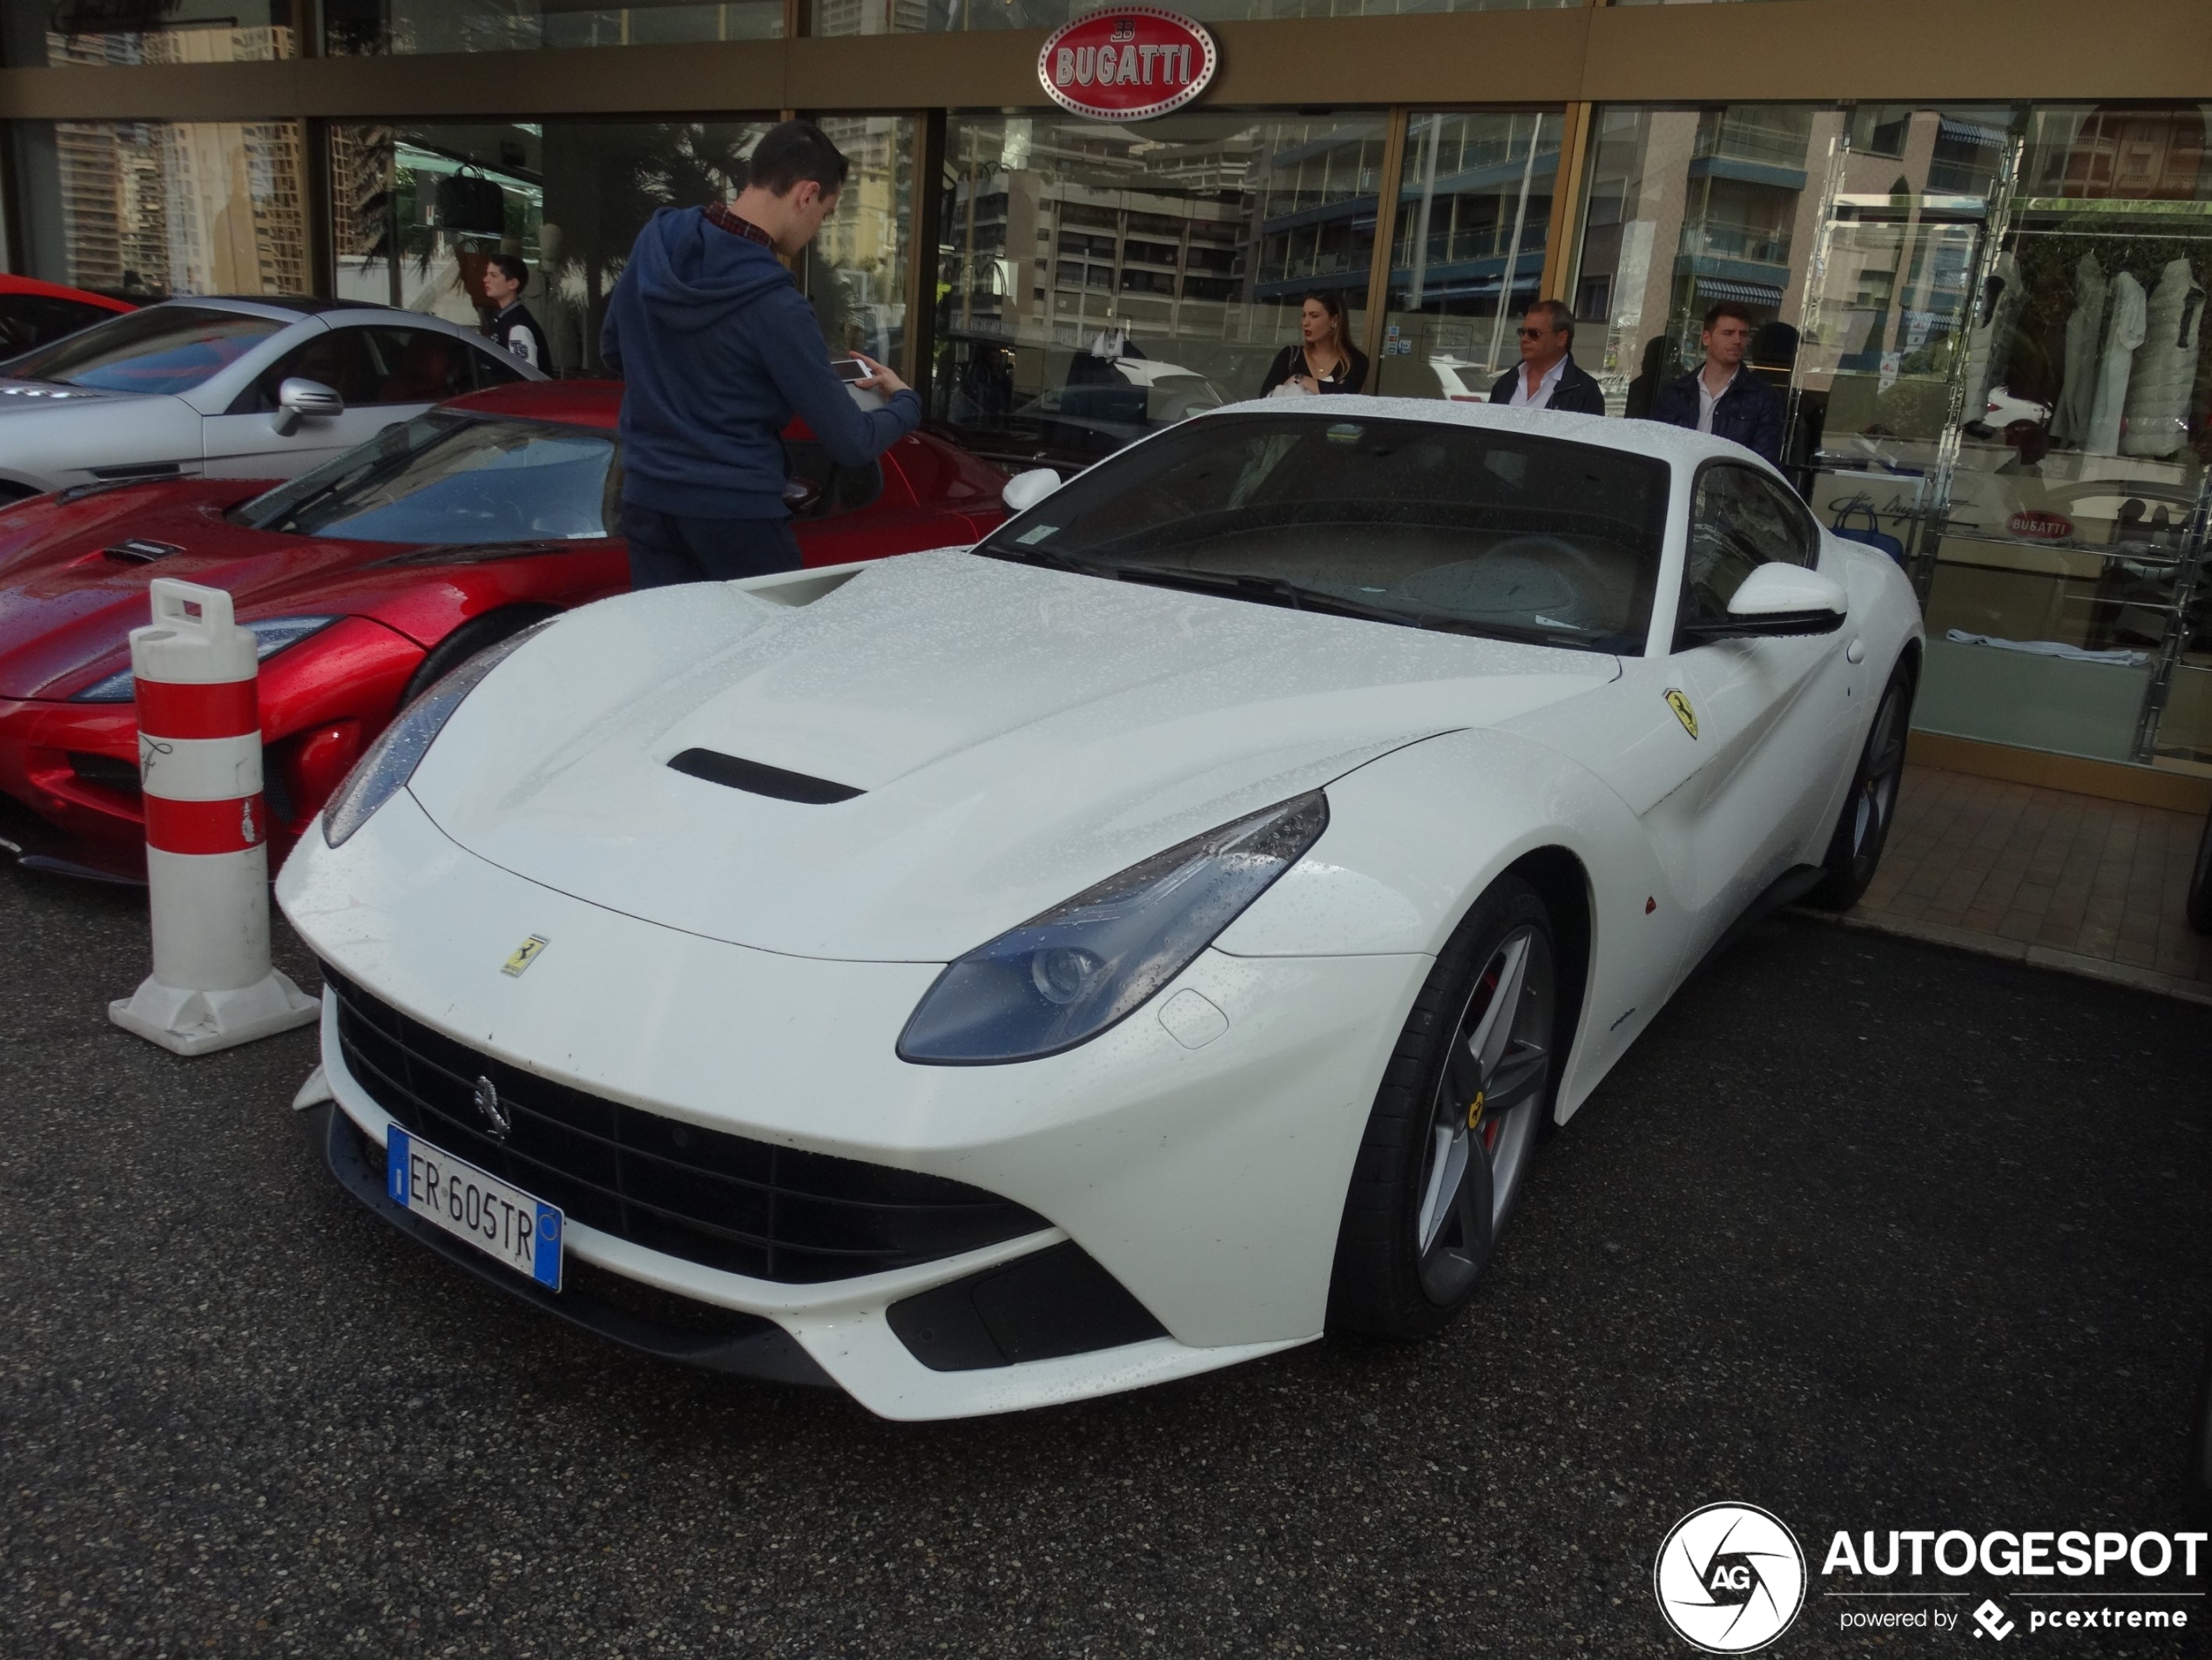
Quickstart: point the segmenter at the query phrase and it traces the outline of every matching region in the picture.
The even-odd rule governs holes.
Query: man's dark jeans
[[[803,562],[789,519],[730,519],[678,516],[626,502],[620,509],[633,587],[637,590],[694,582],[725,581],[799,570]]]

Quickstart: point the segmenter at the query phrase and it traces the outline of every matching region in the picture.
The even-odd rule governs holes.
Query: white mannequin
[[[2147,337],[2147,306],[2143,288],[2132,275],[2123,271],[2113,280],[2109,318],[2100,360],[2096,390],[2088,426],[2081,446],[2087,453],[2117,455],[2134,353]]]
[[[2171,455],[2186,442],[2188,407],[2196,373],[2199,335],[2205,291],[2196,281],[2187,260],[2178,258],[2168,263],[2147,306],[2147,339],[2135,353],[2126,406],[2126,429],[2119,443],[2121,454],[2149,457]]]
[[[2052,428],[2052,442],[2064,443],[2077,442],[2088,428],[2095,394],[2099,347],[2109,290],[2104,271],[2094,254],[2084,253],[2075,269],[2075,302],[2066,326],[2062,384]]]

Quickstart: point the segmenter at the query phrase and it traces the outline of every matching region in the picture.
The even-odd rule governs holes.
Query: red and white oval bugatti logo
[[[1144,120],[1184,107],[1199,96],[1213,78],[1219,57],[1214,39],[1203,25],[1177,13],[1146,5],[1089,12],[1056,29],[1045,41],[1038,59],[1039,78],[1046,93],[1062,107],[1077,114],[1113,121]]]

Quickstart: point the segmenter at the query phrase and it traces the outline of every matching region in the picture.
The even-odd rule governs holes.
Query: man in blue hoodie
[[[888,395],[883,408],[862,411],[837,376],[813,311],[781,259],[796,258],[833,211],[850,164],[813,123],[792,120],[772,129],[753,151],[745,187],[731,205],[658,210],[639,236],[610,300],[601,335],[601,356],[627,382],[621,414],[624,474],[622,521],[635,588],[732,579],[796,569],[802,563],[784,493],[788,474],[779,434],[796,413],[839,466],[863,468],[921,422],[920,398],[888,368],[860,357],[870,375],[855,384]]]

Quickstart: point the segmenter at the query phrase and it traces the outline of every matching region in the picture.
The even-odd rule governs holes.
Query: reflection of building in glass
[[[942,201],[935,408],[994,453],[1100,455],[1157,427],[1255,391],[1265,364],[1295,333],[1298,300],[1313,287],[1345,287],[1359,305],[1372,255],[1385,127],[1379,118],[1279,118],[1186,112],[1135,127],[1072,118],[963,118],[949,125]]]
[[[1320,283],[1365,287],[1381,144],[1379,123],[1226,122],[1209,118],[1170,137],[1166,120],[1142,127],[1023,118],[964,124],[955,132],[943,225],[954,331],[991,334],[1027,346],[1075,348],[1111,322],[1139,339],[1197,343],[1273,340],[1282,323],[1278,307]]]
[[[895,354],[903,339],[907,239],[904,229],[910,214],[909,122],[890,117],[825,117],[819,125],[852,165],[836,211],[806,253],[800,278],[833,351],[857,349],[881,361]]]
[[[300,177],[302,135],[298,123],[62,123],[53,130],[61,178],[60,217],[67,280],[87,287],[138,294],[284,294],[306,292],[310,285]],[[127,35],[51,37],[52,49],[71,64],[226,62],[289,54],[288,31],[205,27]]]
[[[1386,337],[1377,389],[1390,395],[1480,398],[1508,364],[1518,361],[1517,337],[1507,324],[1537,298],[1563,125],[1557,115],[1435,112],[1409,118],[1406,162],[1394,219]]]
[[[813,0],[813,34],[824,37],[862,34],[988,31],[1054,28],[1085,13],[1105,9],[1109,0]],[[1204,23],[1502,10],[1541,10],[1581,5],[1586,0],[1177,0],[1175,10]]]
[[[17,44],[24,26],[35,16],[44,26],[43,60],[50,67],[188,62],[265,62],[297,56],[293,30],[280,20],[290,16],[289,0],[156,0],[152,4],[115,3],[115,0],[62,0],[50,8],[40,0],[19,7],[0,7],[0,24],[8,30],[9,62],[23,67],[40,60],[36,32]]]
[[[777,38],[782,31],[781,0],[650,0],[632,5],[573,3],[573,0],[324,0],[327,49],[332,55],[408,55],[439,52],[605,47]]]
[[[931,0],[817,0],[814,19],[814,33],[824,37],[924,32],[930,27]]]

